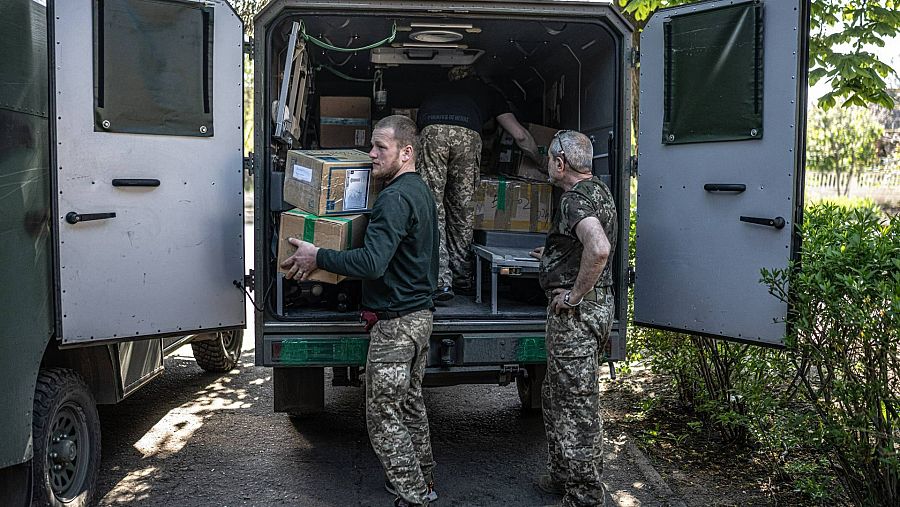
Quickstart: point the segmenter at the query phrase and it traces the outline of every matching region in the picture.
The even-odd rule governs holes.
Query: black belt
[[[599,302],[605,302],[605,287],[594,287],[589,291],[582,297],[582,301]],[[547,291],[548,299],[552,293],[552,289]],[[572,290],[569,288],[565,290]]]
[[[427,308],[419,308],[400,311],[380,311],[374,312],[378,317],[379,320],[390,320],[398,318],[427,309]],[[433,311],[433,307],[431,310]]]

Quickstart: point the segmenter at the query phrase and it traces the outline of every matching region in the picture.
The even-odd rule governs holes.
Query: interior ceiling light
[[[411,48],[440,49],[466,49],[469,47],[464,44],[442,43],[427,43],[429,42],[415,43],[406,42],[399,44],[392,44],[392,47]]]
[[[441,29],[464,30],[469,33],[481,33],[481,29],[470,24],[435,23],[411,22],[409,26],[412,29]]]
[[[463,34],[450,30],[442,30],[432,29],[413,32],[409,36],[410,39],[420,42],[431,43],[452,43],[463,39]]]

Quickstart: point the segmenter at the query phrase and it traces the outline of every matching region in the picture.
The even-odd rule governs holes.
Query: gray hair
[[[569,168],[577,172],[584,174],[592,174],[593,146],[589,138],[583,134],[579,132],[571,130],[560,130],[554,137],[550,144],[549,149],[550,155],[557,158],[562,157],[566,162]]]
[[[412,146],[415,152],[416,144],[417,128],[415,122],[406,116],[400,115],[391,115],[381,119],[374,125],[373,130],[390,129],[393,131],[393,137],[397,142],[400,149],[408,145]]]

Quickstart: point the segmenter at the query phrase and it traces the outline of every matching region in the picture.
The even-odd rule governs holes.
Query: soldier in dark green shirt
[[[415,170],[415,124],[407,117],[395,115],[380,120],[373,128],[371,157],[374,177],[385,180],[387,184],[375,201],[366,232],[363,247],[347,251],[321,249],[292,237],[289,241],[299,249],[281,265],[289,270],[286,278],[305,279],[313,271],[320,268],[338,274],[362,278],[362,307],[378,316],[378,321],[371,327],[366,369],[366,419],[371,443],[385,470],[387,489],[396,495],[395,506],[425,505],[438,498],[433,489],[433,461],[427,416],[422,395],[422,384],[432,328],[432,294],[437,286],[439,232],[432,193]]]
[[[585,135],[573,131],[559,131],[549,146],[548,172],[552,184],[564,190],[544,246],[535,250],[532,255],[541,260],[539,280],[549,299],[546,333],[547,372],[542,390],[542,407],[548,446],[548,474],[538,478],[538,487],[547,492],[563,495],[563,506],[590,506],[605,505],[605,493],[601,478],[603,467],[602,447],[603,435],[599,406],[599,357],[605,348],[613,318],[614,305],[610,259],[614,255],[617,233],[617,215],[614,201],[608,187],[592,174],[593,145]]]

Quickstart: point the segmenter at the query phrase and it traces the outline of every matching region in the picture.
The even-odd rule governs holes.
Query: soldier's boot
[[[549,474],[545,474],[538,477],[535,481],[536,486],[545,493],[558,496],[565,496],[565,485],[562,481],[554,480]]]
[[[434,486],[433,482],[427,484],[428,491],[426,495],[426,498],[430,504],[438,500],[438,494],[434,490]],[[384,485],[386,491],[392,495],[397,496],[396,490],[387,478],[385,478]]]

